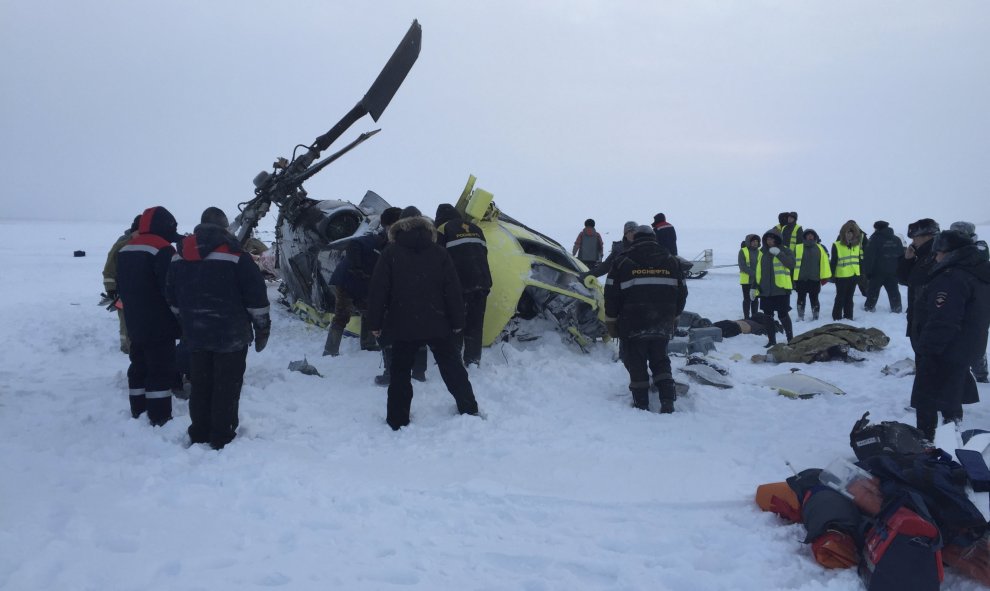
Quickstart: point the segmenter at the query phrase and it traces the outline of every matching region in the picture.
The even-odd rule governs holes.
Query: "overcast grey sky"
[[[229,210],[252,196],[252,177],[299,143],[310,144],[359,100],[415,17],[423,24],[423,47],[418,62],[379,123],[363,118],[338,144],[379,126],[383,131],[307,184],[312,197],[358,200],[370,188],[397,205],[415,204],[431,214],[439,202],[455,200],[470,172],[504,210],[532,225],[571,236],[590,215],[603,230],[664,211],[673,223],[686,227],[770,226],[784,209],[799,211],[800,221],[829,237],[844,220],[888,219],[902,233],[908,221],[930,215],[946,224],[957,219],[990,221],[990,2],[842,1],[490,1],[140,1],[0,0],[0,51],[3,91],[0,95],[0,218],[127,220],[149,205],[166,204],[183,223],[193,223],[207,204]]]

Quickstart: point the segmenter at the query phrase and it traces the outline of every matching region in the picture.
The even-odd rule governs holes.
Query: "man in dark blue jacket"
[[[435,222],[438,234],[438,244],[445,247],[453,260],[461,286],[465,307],[465,328],[456,338],[456,345],[459,352],[463,349],[464,366],[479,365],[482,352],[482,341],[487,298],[492,286],[492,280],[489,266],[487,245],[483,231],[475,224],[464,220],[458,211],[451,204],[441,204],[437,209]]]
[[[379,231],[363,235],[348,241],[343,259],[335,268],[329,283],[333,291],[335,301],[333,318],[330,325],[323,355],[337,356],[344,331],[354,311],[360,311],[365,309],[370,278],[382,250],[387,243],[388,228],[398,219],[402,209],[390,206],[379,215]],[[362,348],[369,349],[373,348],[372,339],[366,338],[367,322],[362,322]]]
[[[659,392],[661,413],[673,413],[676,394],[669,358],[666,349],[674,328],[676,317],[685,309],[687,289],[680,263],[667,249],[656,242],[655,234],[649,226],[639,226],[634,232],[633,246],[617,259],[608,275],[604,292],[605,300],[606,325],[611,336],[621,338],[624,350],[622,358],[630,377],[629,388],[633,397],[633,404],[637,409],[647,410],[650,381],[648,366]]]
[[[162,426],[172,418],[171,387],[176,383],[176,339],[179,335],[179,327],[166,299],[166,280],[170,262],[175,250],[171,243],[179,239],[176,220],[166,208],[159,206],[146,209],[140,217],[137,230],[127,244],[121,248],[117,256],[117,285],[130,341],[128,377],[130,408],[134,419],[146,411],[151,425]]]
[[[188,433],[192,443],[208,443],[215,449],[221,449],[234,438],[238,422],[238,409],[248,346],[253,338],[257,353],[265,348],[270,332],[269,302],[265,282],[257,265],[227,230],[227,217],[217,208],[207,208],[193,234],[181,241],[168,274],[168,300],[181,322],[184,342],[191,352],[190,369],[192,388],[189,405],[191,422]]]
[[[983,259],[970,236],[960,231],[949,230],[939,233],[933,242],[935,263],[916,303],[917,307],[912,326],[912,334],[916,349],[916,373],[910,404],[916,409],[917,427],[932,440],[940,411],[945,422],[962,420],[962,404],[977,402],[978,396],[970,368],[986,350],[988,329],[990,325],[990,263]]]
[[[902,311],[901,297],[897,277],[897,269],[899,260],[904,256],[904,246],[900,238],[894,234],[893,230],[886,221],[881,220],[874,223],[874,233],[869,238],[864,249],[864,257],[861,271],[868,280],[868,285],[864,309],[870,312],[874,311],[882,288],[886,290],[891,312],[898,313]]]

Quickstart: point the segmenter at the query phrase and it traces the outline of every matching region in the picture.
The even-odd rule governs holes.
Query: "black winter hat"
[[[973,239],[967,234],[958,230],[946,230],[937,234],[933,246],[933,252],[951,252],[960,248],[974,244]]]
[[[659,223],[666,222],[666,218],[664,213],[657,213],[654,217],[654,223]]]
[[[634,233],[634,239],[640,237],[647,236],[655,238],[655,233],[651,227],[646,225],[640,225],[635,228]]]
[[[798,216],[797,212],[789,212],[787,215],[790,217],[793,217],[797,222]]]
[[[228,218],[221,208],[213,207],[208,207],[202,212],[200,223],[205,224],[211,224],[225,228],[229,226]]]
[[[140,221],[142,216],[140,214],[136,216],[135,217],[130,227],[130,232],[136,232],[138,229]]]
[[[402,219],[421,216],[422,214],[420,210],[414,206],[409,206],[403,209],[402,209],[400,214],[399,219]]]
[[[627,221],[623,227],[623,235],[629,232],[634,232],[639,225],[639,224],[633,221]]]
[[[389,207],[380,214],[379,220],[381,225],[386,226],[390,226],[396,222],[400,217],[403,209],[396,207]]]
[[[937,222],[930,218],[923,218],[909,225],[908,230],[908,237],[910,238],[939,234],[940,228]]]
[[[782,212],[778,214],[778,221],[780,225],[785,225],[787,222],[787,218],[789,214],[789,212]]]
[[[889,227],[889,223],[885,221],[879,220],[881,221],[876,221],[873,225],[874,229],[877,230],[885,229]]]
[[[435,225],[438,227],[447,222],[455,219],[460,220],[461,216],[454,206],[450,204],[445,203],[438,206],[435,217]]]
[[[586,227],[595,227],[595,220],[590,218],[584,221],[585,228]]]

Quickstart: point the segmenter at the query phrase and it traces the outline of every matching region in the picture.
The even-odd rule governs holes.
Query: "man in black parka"
[[[392,353],[386,422],[395,431],[409,424],[409,415],[412,398],[411,371],[416,352],[424,343],[432,351],[442,378],[453,397],[461,414],[478,414],[478,407],[468,375],[454,343],[454,334],[464,329],[465,313],[461,287],[455,266],[448,252],[436,243],[437,233],[432,221],[425,217],[414,207],[407,207],[400,218],[389,230],[390,243],[382,253],[373,273],[369,290],[367,322],[374,335],[379,336],[383,329],[389,333],[392,344]]]
[[[614,263],[606,281],[604,292],[605,298],[606,325],[612,335],[622,339],[623,347],[622,359],[630,376],[629,388],[632,394],[634,407],[647,411],[650,385],[650,372],[659,392],[662,413],[674,413],[675,387],[666,347],[673,331],[676,317],[685,309],[687,290],[680,263],[666,248],[657,243],[653,230],[648,226],[640,226],[634,231],[632,246]]]
[[[932,241],[940,229],[938,223],[930,218],[924,218],[909,224],[907,235],[911,242],[905,249],[903,257],[898,260],[897,271],[897,277],[900,284],[907,286],[907,304],[906,308],[907,326],[906,333],[911,339],[912,348],[917,352],[917,347],[912,331],[916,306],[916,300],[922,288],[929,278],[929,273],[935,264],[934,254],[932,250]]]
[[[192,387],[189,404],[191,423],[188,433],[192,443],[208,443],[215,449],[221,449],[234,438],[238,423],[238,409],[248,347],[253,339],[257,353],[265,348],[270,332],[269,302],[263,275],[253,259],[227,230],[228,223],[223,211],[212,207],[205,210],[195,232],[181,241],[168,273],[168,299],[183,328],[183,342],[190,352],[190,375]]]
[[[868,280],[868,285],[864,307],[865,311],[874,311],[882,287],[886,291],[891,312],[898,313],[902,311],[901,297],[897,277],[897,266],[904,253],[904,246],[900,238],[894,234],[893,230],[886,221],[881,220],[874,223],[874,233],[869,238],[864,249],[864,257],[861,271]]]
[[[179,336],[179,326],[166,300],[166,282],[169,266],[175,250],[171,243],[179,239],[176,220],[166,208],[158,206],[146,209],[141,215],[136,232],[117,254],[117,287],[123,309],[127,331],[130,340],[128,378],[130,409],[134,419],[146,411],[151,425],[162,426],[172,418],[172,387],[176,380],[176,340]]]
[[[441,204],[437,209],[435,222],[438,233],[438,244],[445,247],[453,260],[461,286],[465,307],[465,327],[462,333],[458,333],[456,343],[459,353],[463,347],[464,366],[479,365],[482,352],[482,339],[487,298],[492,286],[492,280],[489,266],[487,245],[484,234],[476,224],[463,220],[459,212],[451,204]]]
[[[945,422],[962,419],[962,404],[979,401],[970,368],[986,350],[988,328],[990,324],[990,262],[983,260],[972,239],[960,231],[949,230],[940,233],[934,241],[935,263],[916,303],[917,309],[912,329],[917,354],[916,359],[917,372],[912,393],[911,404],[916,409],[917,425],[930,439],[934,437],[939,411]]]

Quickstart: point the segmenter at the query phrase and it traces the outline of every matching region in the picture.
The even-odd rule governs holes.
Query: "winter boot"
[[[669,414],[674,412],[674,401],[676,398],[676,387],[673,380],[662,380],[658,384],[660,403],[660,408],[659,412],[662,414]]]
[[[633,407],[640,410],[649,410],[649,388],[630,388],[633,399]]]
[[[805,309],[805,305],[801,304],[797,304],[797,309],[798,321],[804,321]]]
[[[132,417],[136,419],[146,410],[146,402],[145,391],[144,387],[139,389],[131,389],[129,395],[129,400]]]
[[[812,309],[812,320],[818,320],[819,318],[820,310],[820,306],[813,306]]]
[[[747,320],[750,319],[750,306],[749,302],[744,301],[742,305],[743,309],[743,318]]]
[[[339,349],[343,334],[343,328],[339,328],[331,325],[327,338],[323,354],[323,356],[339,356]]]
[[[781,322],[784,328],[788,344],[793,338],[793,329],[791,320],[789,314],[784,314],[782,318],[781,317]]]

